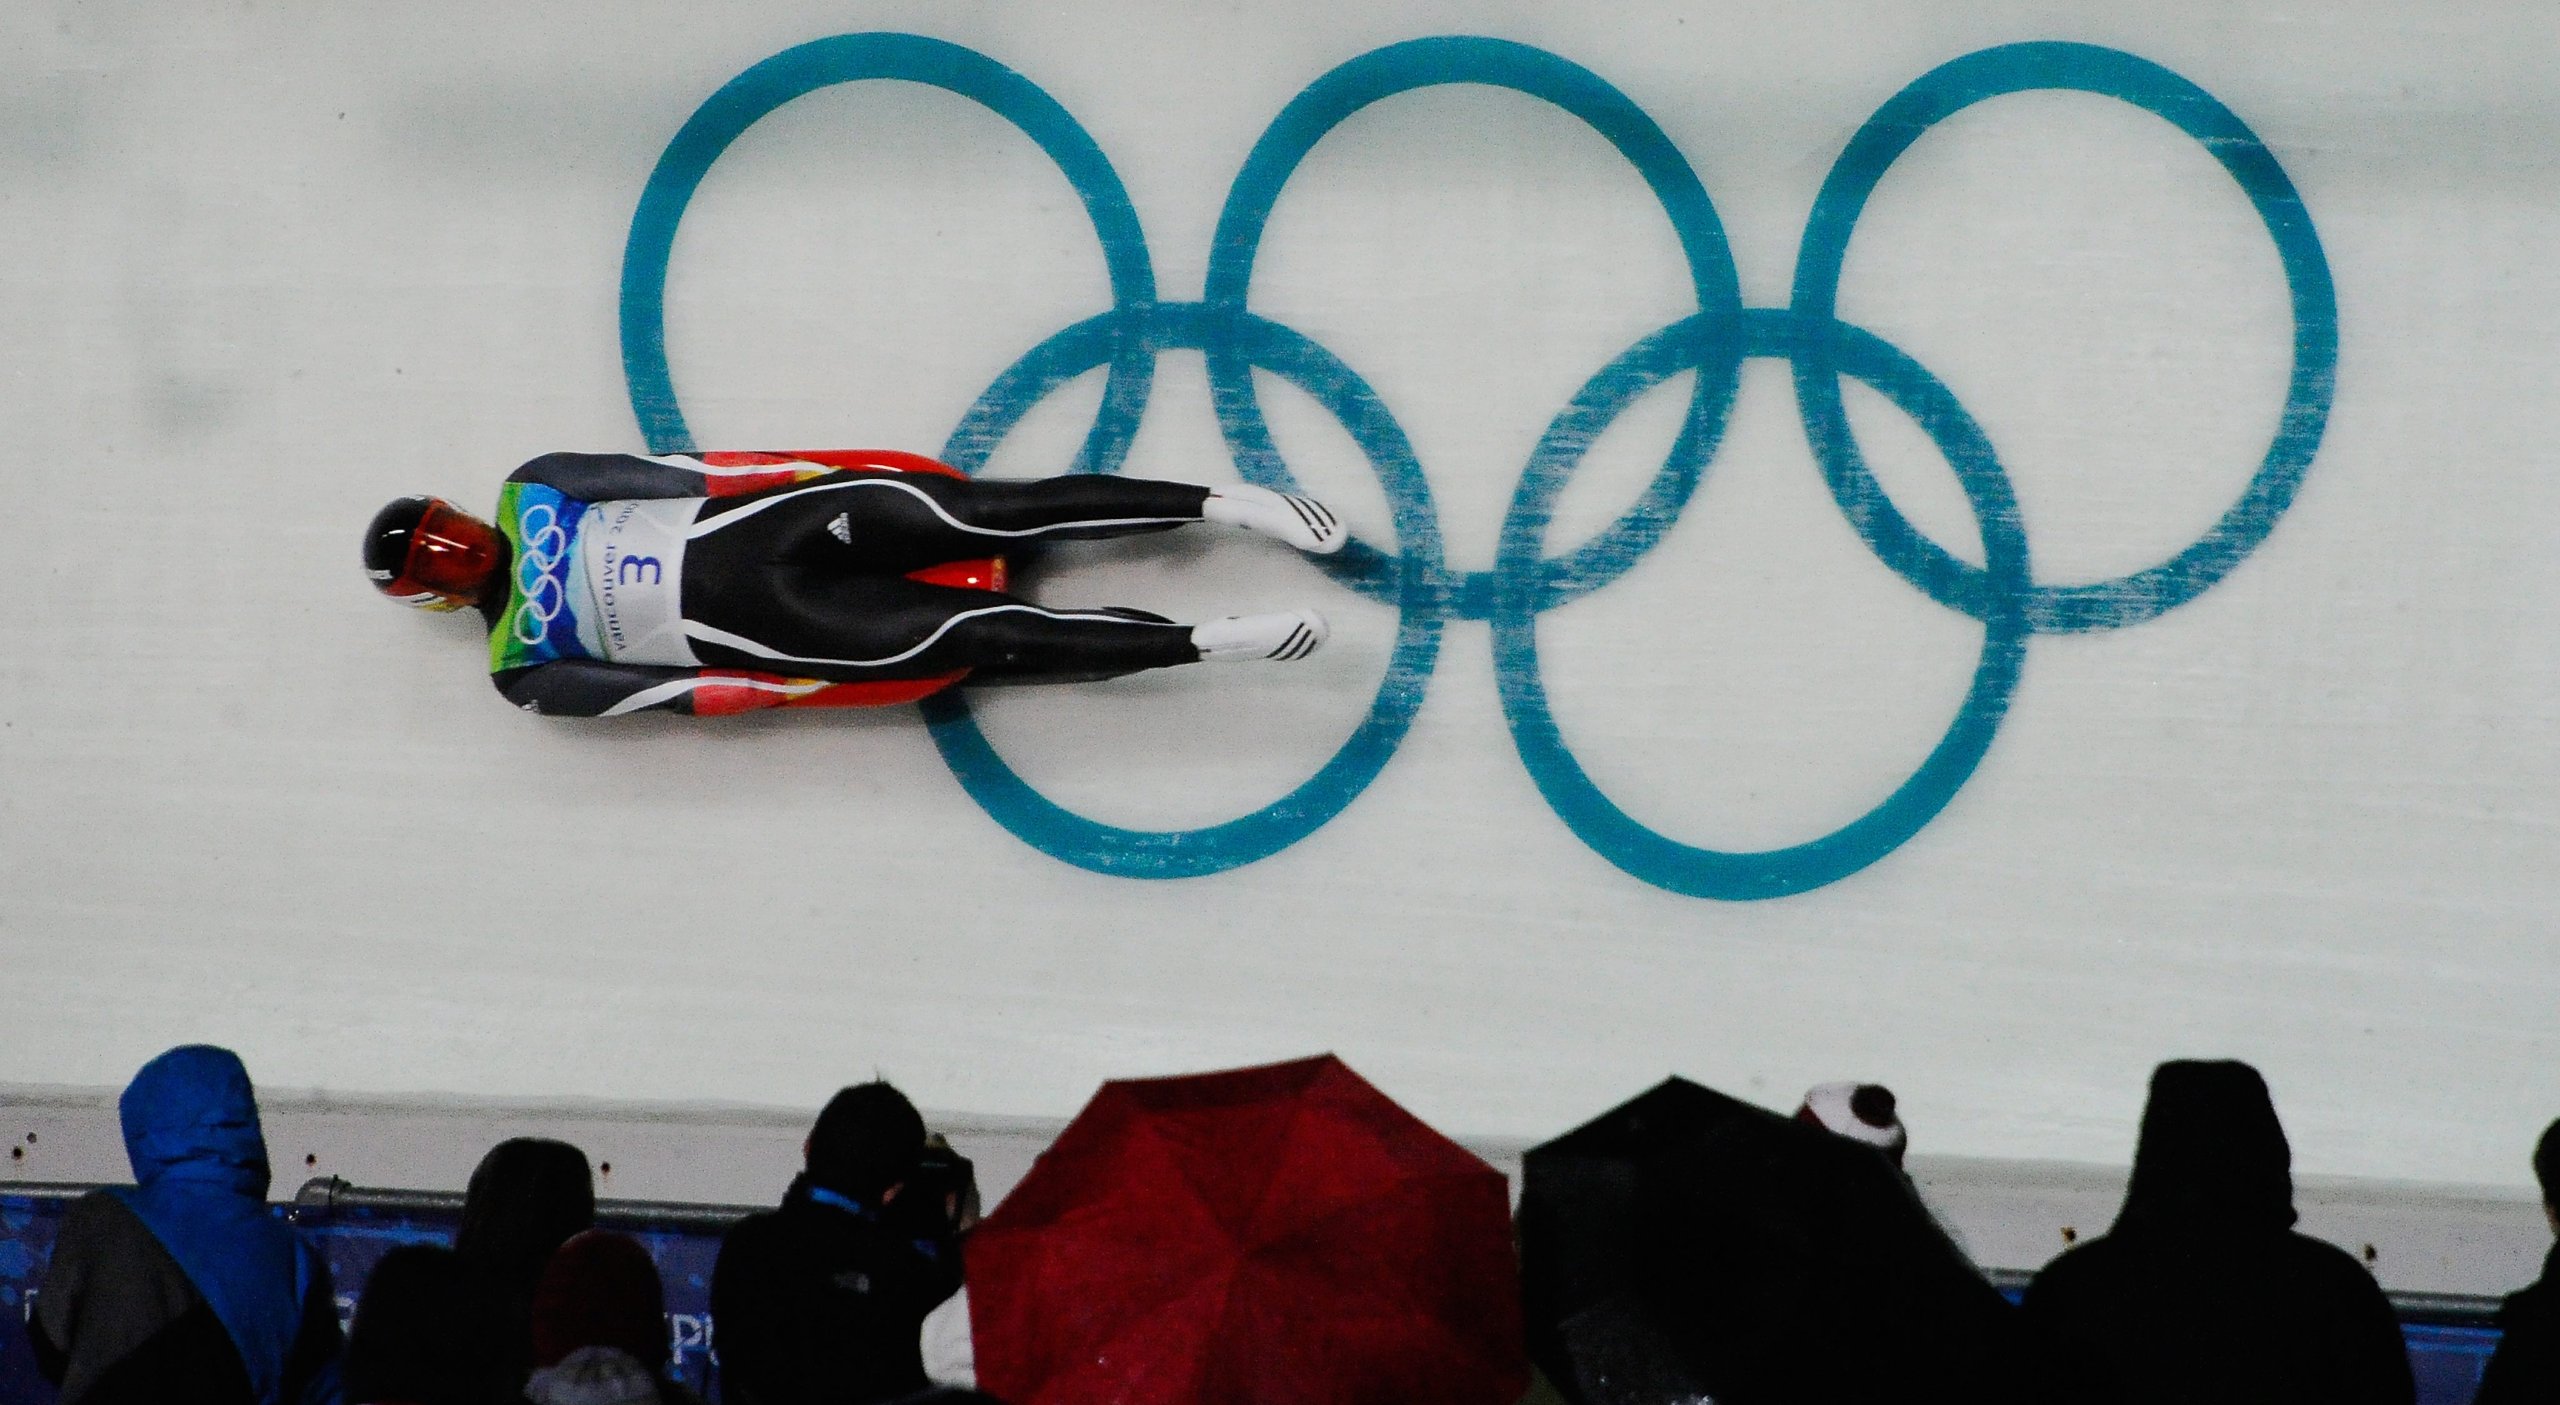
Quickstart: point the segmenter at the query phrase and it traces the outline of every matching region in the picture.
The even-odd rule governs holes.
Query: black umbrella
[[[1904,1176],[1873,1149],[1676,1077],[1574,1131],[1527,1152],[1519,1224],[1531,1356],[1575,1405],[1769,1405],[1773,1402],[1955,1400],[1980,1405],[2012,1399],[2012,1311],[1935,1223]]]

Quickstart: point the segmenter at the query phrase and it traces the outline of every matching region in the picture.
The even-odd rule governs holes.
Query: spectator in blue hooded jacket
[[[60,1405],[116,1405],[186,1401],[196,1405],[336,1405],[340,1331],[325,1262],[270,1211],[264,1200],[271,1175],[251,1082],[237,1055],[211,1046],[183,1046],[151,1059],[129,1084],[118,1103],[122,1130],[137,1185],[97,1191],[74,1203],[57,1237],[29,1330],[41,1370],[61,1388]]]

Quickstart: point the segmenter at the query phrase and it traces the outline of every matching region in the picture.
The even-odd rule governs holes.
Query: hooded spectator
[[[29,1331],[41,1371],[61,1387],[61,1405],[114,1405],[182,1400],[202,1405],[335,1405],[341,1341],[326,1263],[274,1215],[265,1202],[270,1170],[252,1085],[237,1055],[212,1046],[184,1046],[155,1057],[138,1072],[118,1102],[122,1132],[137,1185],[95,1192],[74,1203],[57,1237]]]
[[[478,1275],[498,1310],[515,1382],[521,1384],[533,1365],[530,1320],[534,1291],[554,1252],[571,1237],[594,1226],[595,1202],[592,1171],[583,1152],[568,1143],[542,1138],[514,1138],[495,1145],[470,1176],[453,1248],[465,1268]]]
[[[2042,1343],[2054,1401],[2132,1405],[2410,1405],[2415,1390],[2403,1340],[2388,1300],[2363,1266],[2341,1249],[2295,1232],[2289,1147],[2262,1077],[2244,1063],[2174,1061],[2155,1071],[2125,1200],[2110,1234],[2065,1253],[2039,1273],[2024,1300],[2029,1327]]]
[[[2560,1400],[2560,1243],[2554,1243],[2538,1282],[2508,1297],[2498,1317],[2502,1339],[2485,1372],[2474,1405],[2541,1405]],[[2544,1132],[2535,1150],[2534,1167],[2543,1195],[2546,1218],[2556,1234],[2560,1234],[2560,1120],[2555,1120]]]
[[[353,1405],[509,1405],[515,1401],[513,1367],[505,1338],[503,1314],[481,1280],[447,1247],[421,1244],[394,1249],[377,1262],[366,1280],[348,1343],[345,1374],[346,1398]]]
[[[922,1392],[931,1386],[921,1362],[920,1331],[923,1318],[961,1284],[959,1251],[948,1222],[898,1204],[925,1151],[925,1128],[911,1102],[885,1082],[845,1088],[825,1107],[804,1147],[806,1165],[777,1210],[749,1217],[727,1233],[714,1274],[710,1299],[718,1333],[722,1399],[732,1405],[868,1405]]]
[[[660,1275],[648,1251],[630,1236],[592,1229],[569,1239],[553,1256],[538,1285],[532,1307],[533,1374],[526,1388],[527,1401],[540,1405],[697,1405],[692,1394],[665,1378],[670,1348]]]
[[[1890,1090],[1880,1085],[1849,1082],[1822,1083],[1809,1090],[1796,1113],[1797,1119],[1875,1148],[1897,1167],[1901,1167],[1908,1144],[1908,1132],[1898,1118],[1896,1099]]]

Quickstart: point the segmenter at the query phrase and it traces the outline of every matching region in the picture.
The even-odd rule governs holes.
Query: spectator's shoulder
[[[2289,1235],[2291,1254],[2287,1275],[2305,1302],[2327,1305],[2341,1315],[2340,1322],[2357,1324],[2357,1330],[2370,1331],[2376,1341],[2386,1335],[2395,1346],[2401,1340],[2396,1309],[2372,1270],[2354,1254],[2338,1246],[2297,1231]]]
[[[55,1236],[47,1270],[47,1282],[56,1288],[113,1280],[127,1283],[185,1281],[183,1271],[143,1219],[113,1188],[81,1195],[66,1211]]]
[[[65,1213],[56,1242],[76,1237],[150,1234],[139,1215],[114,1188],[100,1188],[79,1196]]]
[[[788,1233],[784,1212],[778,1209],[754,1212],[731,1224],[722,1237],[722,1251],[724,1255],[743,1246],[745,1252],[754,1252],[762,1249]]]
[[[2547,1269],[2543,1278],[2505,1297],[2498,1316],[2502,1330],[2512,1331],[2522,1326],[2540,1332],[2560,1332],[2560,1284]]]
[[[2095,1279],[2105,1279],[2122,1252],[2121,1247],[2105,1236],[2069,1248],[2037,1272],[2025,1293],[2025,1301],[2030,1304],[2072,1293]]]

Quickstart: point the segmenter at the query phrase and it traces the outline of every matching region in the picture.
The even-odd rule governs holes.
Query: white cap
[[[1899,1166],[1908,1142],[1907,1130],[1898,1118],[1893,1094],[1882,1085],[1844,1081],[1818,1084],[1807,1092],[1796,1119],[1818,1125],[1836,1134],[1876,1148]]]

